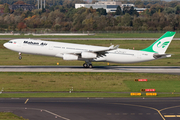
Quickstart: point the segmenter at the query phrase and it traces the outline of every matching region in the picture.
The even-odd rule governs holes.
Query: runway
[[[94,66],[92,69],[88,68],[84,68],[81,66],[0,66],[0,72],[129,72],[146,73],[169,73],[180,74],[180,66]]]
[[[55,119],[62,120],[176,120],[180,118],[180,98],[28,98],[30,99],[24,98],[0,98],[0,112],[11,112],[26,119],[33,120],[51,120]]]

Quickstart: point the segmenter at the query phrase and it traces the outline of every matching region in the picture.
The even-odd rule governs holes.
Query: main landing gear
[[[18,59],[21,60],[22,59],[21,52],[19,52],[19,56]]]
[[[83,66],[85,68],[92,68],[93,67],[91,63],[84,63]]]

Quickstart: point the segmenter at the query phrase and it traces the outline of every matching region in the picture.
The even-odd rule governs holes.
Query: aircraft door
[[[141,53],[138,52],[137,54],[137,58],[140,59],[141,59]]]
[[[49,50],[53,50],[53,45],[51,43],[49,46]]]

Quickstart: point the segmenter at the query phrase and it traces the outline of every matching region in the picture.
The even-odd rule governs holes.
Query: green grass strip
[[[15,93],[17,94],[10,93],[6,93],[0,94],[0,97],[3,98],[23,98],[40,97],[81,97],[89,99],[90,98],[96,98],[109,97],[113,98],[114,97],[178,97],[180,96],[180,92],[179,94],[175,93],[171,93],[167,94],[169,93],[164,94],[162,93],[158,93],[157,96],[146,96],[145,92],[144,94],[143,92],[141,96],[131,96],[130,93],[78,93],[74,92],[68,93],[69,92],[65,93],[54,93],[49,92],[45,93]]]
[[[142,89],[151,89],[153,88],[157,90],[157,92],[180,92],[180,75],[161,74],[151,73],[96,73],[86,72],[82,73],[76,72],[49,72],[51,73],[43,72],[0,72],[0,89],[4,87],[4,91],[59,91],[70,91],[70,89],[73,89],[73,91],[80,91],[107,92],[139,92],[141,88]],[[144,78],[148,79],[148,82],[135,82],[134,79],[141,79]]]
[[[10,112],[0,112],[0,120],[28,120],[26,119],[25,119],[14,114]]]

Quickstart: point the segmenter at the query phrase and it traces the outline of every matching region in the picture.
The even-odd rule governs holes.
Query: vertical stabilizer
[[[176,32],[173,32],[169,31],[167,32],[163,35],[151,45],[150,46],[146,48],[141,50],[141,51],[152,52],[156,53],[163,54],[165,53],[173,38]]]

